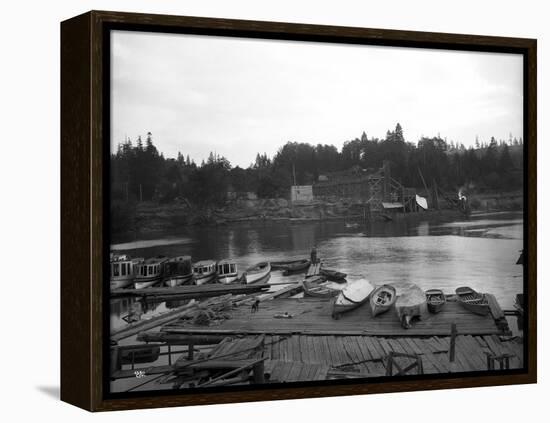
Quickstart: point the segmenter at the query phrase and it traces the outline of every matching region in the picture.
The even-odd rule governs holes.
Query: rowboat
[[[411,322],[413,318],[424,318],[427,314],[427,305],[426,296],[423,290],[416,285],[411,283],[404,285],[402,285],[398,296],[395,303],[395,307],[400,321],[403,328],[407,329],[411,327]]]
[[[476,314],[481,315],[485,315],[489,314],[490,310],[488,303],[484,295],[477,292],[469,287],[460,287],[455,290],[457,297],[458,302],[466,309]]]
[[[158,256],[160,257],[150,258],[136,264],[135,281],[134,283],[135,289],[141,289],[149,287],[161,282],[164,272],[164,264],[168,261],[167,257]]]
[[[373,317],[374,317],[387,311],[395,304],[396,298],[396,290],[393,286],[389,285],[381,285],[374,290],[371,294],[369,300]]]
[[[339,294],[340,290],[335,289],[325,285],[326,279],[323,275],[316,275],[314,276],[306,277],[302,283],[303,284],[304,294],[306,296],[321,298],[331,298]]]
[[[216,263],[212,260],[203,260],[193,264],[193,274],[194,280],[196,285],[200,285],[216,281]]]
[[[337,320],[341,314],[357,308],[368,300],[369,296],[375,288],[367,279],[360,279],[359,280],[349,281],[347,285],[343,289],[334,300],[332,310],[332,317]]]
[[[336,282],[340,283],[345,282],[345,278],[347,277],[347,274],[333,270],[329,269],[325,269],[321,268],[320,270],[320,274],[324,276],[330,281]]]
[[[425,292],[426,295],[428,311],[434,314],[440,312],[446,303],[446,297],[442,290],[438,289],[430,289]]]
[[[293,264],[288,265],[286,269],[283,272],[283,276],[287,276],[291,274],[301,272],[307,270],[310,264],[310,260],[306,259],[300,261]]]
[[[259,283],[261,282],[265,283],[269,280],[271,271],[271,266],[269,262],[260,262],[253,266],[247,268],[243,275],[243,282],[247,284]]]
[[[272,270],[286,270],[292,267],[298,266],[306,262],[309,264],[309,260],[304,258],[305,259],[296,259],[284,261],[272,261],[270,262]]]
[[[164,276],[164,285],[171,287],[193,283],[193,277],[191,256],[179,256],[170,259],[165,263]]]
[[[135,274],[135,266],[144,259],[133,259],[127,255],[121,255],[111,254],[110,261],[110,289],[112,290],[129,286],[134,282]]]
[[[218,282],[224,284],[228,284],[236,281],[238,277],[237,265],[234,261],[225,259],[227,260],[222,260],[217,263],[217,274]]]

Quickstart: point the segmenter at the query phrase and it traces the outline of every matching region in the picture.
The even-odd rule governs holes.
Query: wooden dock
[[[132,356],[131,367],[119,358],[123,350],[134,346],[111,346],[111,352],[115,365],[111,372],[111,379],[135,377],[135,370],[141,370],[148,375],[166,375],[175,388],[261,383],[277,383],[419,374],[441,374],[523,368],[523,339],[512,336],[504,313],[494,296],[486,293],[491,311],[489,315],[479,316],[465,309],[451,296],[440,314],[428,314],[423,320],[415,321],[410,329],[402,329],[395,308],[374,318],[367,303],[336,320],[332,318],[331,299],[309,298],[284,298],[300,289],[301,284],[292,284],[276,292],[220,296],[189,304],[146,321],[129,325],[112,334],[111,339],[115,341],[137,334],[137,340],[152,348],[159,354],[159,346],[168,346],[169,365],[149,366],[135,363]],[[259,309],[253,312],[249,304],[260,298]],[[205,320],[196,320],[201,312],[211,317]],[[173,346],[183,346],[172,359]]]
[[[262,302],[257,312],[251,313],[250,307],[243,306],[229,310],[229,318],[214,326],[200,326],[191,324],[187,321],[176,321],[162,327],[162,331],[174,333],[233,334],[265,334],[355,335],[400,336],[449,336],[452,323],[456,324],[458,333],[472,335],[505,335],[510,334],[507,324],[504,326],[499,313],[500,307],[493,312],[499,314],[498,319],[492,313],[486,316],[480,316],[467,311],[455,302],[448,302],[442,311],[423,320],[415,321],[410,329],[402,329],[395,310],[391,310],[373,319],[368,303],[344,315],[338,321],[331,318],[332,306],[330,300],[314,298],[288,298]],[[282,313],[288,313],[292,318],[278,318]]]
[[[185,374],[187,379],[193,379],[194,372],[203,371],[219,372],[250,366],[259,359],[263,360],[263,371],[268,382],[291,382],[334,379],[364,378],[389,376],[392,368],[404,368],[411,364],[411,359],[420,363],[420,368],[411,374],[435,374],[495,370],[499,367],[490,368],[488,357],[508,357],[508,369],[523,368],[523,344],[515,337],[458,335],[455,340],[454,359],[450,359],[451,337],[384,337],[356,335],[352,336],[276,335],[249,335],[242,337],[234,336],[226,337],[216,343],[210,352],[197,359],[189,360],[187,354],[183,354],[173,365],[140,367],[149,375],[162,374]],[[112,379],[134,377],[134,369],[120,369],[112,373]],[[185,335],[170,334],[171,340],[180,345],[191,340]],[[390,356],[395,354],[394,362],[390,365]]]

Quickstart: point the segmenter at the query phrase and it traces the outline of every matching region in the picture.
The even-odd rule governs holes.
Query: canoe
[[[396,300],[396,290],[393,286],[389,285],[382,285],[378,287],[371,293],[369,301],[373,317],[374,317],[387,311],[395,304]]]
[[[484,295],[477,292],[469,287],[460,287],[455,290],[457,296],[457,300],[463,307],[469,311],[479,315],[488,315],[490,311],[489,305]]]
[[[425,292],[426,295],[428,311],[434,314],[439,313],[446,303],[446,297],[442,290],[438,289],[430,289]]]
[[[411,323],[414,318],[418,318],[421,319],[428,314],[426,296],[423,290],[413,283],[409,283],[400,287],[400,291],[395,303],[396,312],[403,328],[407,329],[411,327]]]
[[[368,301],[369,296],[375,288],[367,279],[358,279],[360,280],[349,281],[340,293],[334,299],[332,307],[332,316],[334,319],[338,319],[342,313],[347,312],[356,308]]]
[[[295,263],[287,266],[287,267],[283,272],[283,276],[287,276],[292,274],[301,272],[305,271],[309,268],[310,262],[310,260],[306,259],[303,260]]]
[[[321,275],[318,275],[305,278],[303,282],[304,294],[306,296],[321,298],[331,298],[339,294],[341,290],[334,289],[323,284],[327,281],[325,277]]]
[[[269,262],[260,262],[253,266],[247,268],[243,275],[243,283],[250,284],[262,282],[266,282],[269,280],[271,271],[271,266]]]
[[[347,277],[347,274],[333,270],[329,269],[325,269],[321,268],[320,270],[320,274],[324,276],[330,281],[336,282],[340,283],[345,282],[345,278]]]

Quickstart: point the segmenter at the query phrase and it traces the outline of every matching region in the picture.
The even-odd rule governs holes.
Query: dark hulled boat
[[[323,284],[327,281],[325,277],[321,275],[317,275],[305,278],[303,282],[304,294],[306,296],[321,298],[330,298],[335,296],[339,294],[340,290],[332,288]]]
[[[340,272],[334,270],[321,268],[320,270],[320,274],[324,276],[330,281],[334,282],[341,283],[345,282],[345,278],[347,277],[347,274]]]
[[[430,289],[425,292],[427,301],[428,311],[434,314],[440,312],[446,303],[446,297],[442,290],[438,289]]]

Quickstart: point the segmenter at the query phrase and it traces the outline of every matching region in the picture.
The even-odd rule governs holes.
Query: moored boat
[[[428,311],[434,314],[440,312],[446,303],[446,297],[442,290],[438,289],[430,289],[425,292],[426,295]]]
[[[136,273],[134,285],[136,289],[141,289],[149,287],[161,282],[164,272],[164,265],[168,258],[164,257],[157,257],[144,260],[136,264]]]
[[[165,264],[164,281],[164,285],[171,287],[193,283],[193,275],[191,257],[189,256],[179,256],[169,259]]]
[[[339,294],[340,290],[332,288],[326,285],[325,286],[326,278],[321,275],[316,275],[314,276],[306,277],[302,283],[303,284],[304,294],[306,296],[321,298],[331,298]]]
[[[216,266],[217,268],[217,274],[218,282],[224,284],[228,284],[236,281],[238,277],[237,264],[231,260],[226,259],[218,262]]]
[[[303,272],[307,270],[310,264],[310,260],[306,259],[304,259],[299,261],[292,264],[290,264],[285,268],[283,272],[283,276],[287,276],[296,273]]]
[[[395,304],[396,300],[396,290],[393,286],[389,285],[381,285],[376,288],[371,294],[369,300],[373,317],[374,317],[387,311]]]
[[[375,288],[367,279],[358,279],[360,280],[349,281],[340,293],[336,296],[332,305],[332,317],[338,319],[341,314],[357,308],[368,300],[369,296]]]
[[[216,280],[216,262],[212,260],[203,260],[193,264],[193,277],[196,285],[200,285],[213,282]]]
[[[295,259],[283,261],[271,261],[270,263],[272,270],[286,270],[291,267],[294,266],[298,265],[301,263],[308,262],[310,261],[306,258],[300,259],[297,258]]]
[[[427,315],[427,305],[426,296],[423,290],[416,285],[411,283],[409,283],[400,287],[400,291],[395,303],[395,307],[400,321],[403,328],[407,329],[411,327],[411,322],[413,318],[419,318],[421,319]]]
[[[489,314],[490,310],[489,305],[484,295],[477,292],[473,289],[469,287],[460,287],[455,290],[457,297],[457,301],[466,309],[476,314],[481,315],[485,315]]]
[[[144,259],[133,259],[127,255],[121,255],[111,254],[110,259],[110,289],[112,290],[126,287],[131,285],[135,278],[135,266]]]
[[[347,275],[348,274],[329,269],[321,268],[320,270],[320,274],[324,276],[330,281],[341,283],[345,282],[345,277],[346,279]]]
[[[270,277],[271,270],[271,266],[269,262],[260,262],[253,266],[247,268],[243,275],[243,282],[247,284],[264,283],[268,281]]]

